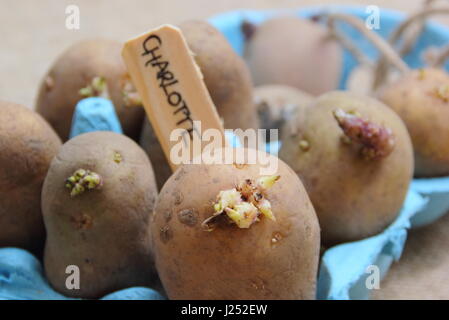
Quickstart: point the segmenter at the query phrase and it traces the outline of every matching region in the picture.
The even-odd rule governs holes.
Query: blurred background
[[[423,0],[281,0],[230,0],[222,1],[200,0],[74,0],[18,0],[14,1],[0,0],[0,74],[4,80],[0,82],[0,98],[32,106],[36,94],[38,82],[57,55],[72,43],[88,37],[106,37],[121,40],[125,40],[163,23],[175,24],[187,19],[204,19],[223,12],[239,9],[279,9],[297,8],[306,6],[355,5],[363,6],[372,5],[408,12],[416,11],[422,6]],[[65,26],[66,15],[65,8],[72,3],[80,8],[80,30],[68,30]],[[443,17],[438,20],[449,22],[449,17]]]
[[[351,5],[365,6],[372,5],[402,11],[408,13],[418,10],[422,6],[423,0],[323,0],[319,1],[307,0],[232,0],[221,1],[201,0],[42,0],[0,0],[0,77],[0,98],[33,107],[39,82],[55,58],[69,45],[81,39],[93,37],[106,37],[124,41],[151,28],[164,23],[176,24],[186,19],[204,19],[223,12],[239,9],[279,9],[298,8],[308,6]],[[449,278],[446,273],[449,268],[449,252],[447,248],[449,241],[449,214],[435,224],[422,229],[411,232],[401,261],[393,266],[387,277],[381,284],[381,289],[374,292],[373,299],[449,299]],[[77,5],[80,10],[80,30],[69,30],[65,27],[66,15],[65,10],[68,5]],[[449,16],[435,19],[449,25]]]

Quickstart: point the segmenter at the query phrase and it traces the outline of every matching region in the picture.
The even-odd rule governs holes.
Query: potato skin
[[[245,129],[252,128],[257,129],[259,125],[258,123],[257,112],[253,103],[252,82],[249,70],[242,58],[238,56],[226,39],[218,30],[205,21],[193,20],[184,22],[179,26],[182,31],[185,38],[204,77],[204,81],[220,116],[224,119],[224,127],[227,129]]]
[[[41,210],[41,188],[52,159],[57,153],[61,145],[60,139],[51,127],[40,115],[21,105],[0,100],[0,243],[0,247],[12,246],[27,249],[40,256],[45,240],[45,232]]]
[[[268,84],[282,84],[295,87],[313,95],[318,95],[336,89],[339,83],[342,66],[342,50],[338,43],[333,40],[329,40],[327,29],[314,22],[293,16],[281,16],[264,21],[255,31],[246,44],[244,56],[250,70],[253,81],[256,86]]]
[[[449,118],[449,101],[439,98],[436,93],[439,87],[446,85],[449,86],[449,76],[445,71],[437,69],[424,69],[409,72],[389,86],[382,89],[379,94],[379,98],[396,112],[402,119],[406,125],[412,139],[415,155],[415,176],[420,177],[429,177],[445,175],[449,175],[449,127],[447,121]]]
[[[52,125],[63,141],[68,140],[74,111],[77,102],[83,98],[79,93],[80,89],[86,87],[95,76],[105,77],[108,87],[108,91],[115,108],[125,134],[136,140],[140,134],[144,112],[142,108],[134,107],[126,107],[123,94],[124,87],[130,80],[121,57],[122,44],[117,41],[102,39],[92,39],[75,43],[59,56],[42,81],[38,94],[36,105],[36,110]]]
[[[297,109],[306,107],[313,101],[314,97],[293,87],[273,84],[274,85],[263,85],[254,88],[254,99],[261,122],[261,128],[268,129],[281,129],[287,119],[290,119],[296,113]]]
[[[335,91],[318,97],[313,105],[290,122],[279,155],[301,178],[315,208],[322,231],[322,243],[327,246],[349,241],[359,240],[379,233],[394,220],[403,204],[413,172],[413,152],[409,135],[401,119],[387,107],[375,99],[353,93]],[[387,157],[376,160],[369,160],[362,158],[356,146],[346,144],[342,141],[343,133],[333,115],[333,111],[339,108],[347,112],[357,111],[361,117],[391,129],[395,138],[395,147]],[[304,138],[310,146],[306,152],[300,148],[299,144]]]
[[[290,168],[279,160],[278,173],[282,178],[267,192],[267,198],[271,203],[276,222],[262,218],[248,229],[239,229],[236,225],[221,224],[212,231],[208,232],[201,227],[201,223],[213,214],[213,204],[220,190],[230,189],[248,178],[260,178],[259,165],[247,165],[242,167],[233,165],[184,165],[177,170],[164,186],[158,199],[152,220],[151,228],[157,269],[169,299],[315,299],[315,293],[319,248],[319,226],[313,208],[301,182]],[[280,240],[274,243],[272,239],[276,237]]]
[[[94,132],[77,136],[63,145],[59,154],[53,161],[45,181],[42,193],[42,208],[47,235],[44,262],[47,279],[56,290],[68,296],[87,298],[97,298],[113,291],[133,286],[141,286],[151,285],[155,277],[149,230],[150,217],[157,194],[157,190],[151,165],[145,153],[131,140],[125,136],[110,132]],[[70,191],[65,186],[65,180],[80,168],[96,172],[104,179],[102,189],[86,191],[74,197],[70,197]],[[70,290],[66,288],[65,281],[68,276],[65,272],[67,265],[77,265],[80,270],[80,290]],[[122,160],[119,164],[114,160],[116,152],[120,153]]]
[[[172,174],[172,170],[164,153],[162,148],[150,123],[148,119],[145,119],[142,130],[140,145],[147,154],[152,164],[154,171],[157,184],[158,190],[161,190],[163,186],[168,179]]]

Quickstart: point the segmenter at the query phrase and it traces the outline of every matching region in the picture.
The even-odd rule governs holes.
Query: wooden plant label
[[[204,83],[202,73],[197,65],[179,28],[171,25],[163,25],[157,28],[126,42],[122,51],[123,59],[135,86],[142,100],[145,110],[165,154],[173,170],[178,166],[170,162],[170,150],[177,141],[170,141],[170,135],[174,129],[185,129],[186,135],[182,138],[191,141],[196,135],[201,140],[201,132],[208,129],[215,129],[220,130],[222,138],[222,145],[225,146],[225,140],[224,131],[217,112]],[[201,148],[192,151],[192,157],[196,156],[201,152]],[[200,120],[200,129],[196,125]]]

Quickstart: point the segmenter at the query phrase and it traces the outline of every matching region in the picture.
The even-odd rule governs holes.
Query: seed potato
[[[288,85],[313,95],[319,95],[337,88],[342,70],[342,50],[339,44],[330,38],[327,29],[315,22],[294,16],[285,15],[270,19],[257,26],[247,40],[244,57],[250,70],[255,85],[278,84]]]
[[[59,56],[43,79],[38,94],[36,105],[36,109],[53,127],[63,141],[68,141],[74,111],[78,101],[89,96],[104,96],[111,99],[114,105],[124,133],[135,140],[139,138],[144,114],[143,108],[133,106],[141,104],[135,89],[132,84],[121,57],[122,44],[116,41],[104,39],[92,39],[75,43]]]
[[[149,229],[150,219],[157,193],[156,185],[151,165],[146,155],[138,145],[130,139],[122,135],[110,132],[92,132],[75,137],[64,144],[59,153],[52,162],[43,187],[42,196],[42,208],[46,230],[48,235],[45,247],[44,263],[47,279],[56,290],[68,296],[87,298],[97,298],[116,290],[134,286],[151,286],[156,280],[151,248]],[[77,266],[80,271],[80,290],[71,290],[66,287],[66,268],[71,265]]]
[[[261,163],[256,164],[184,165],[173,174],[164,186],[158,199],[152,220],[151,229],[157,269],[169,299],[314,299],[315,295],[319,248],[319,227],[314,210],[300,180],[286,164],[279,160],[275,176],[260,176]],[[256,206],[263,213],[258,216],[244,209],[252,206],[247,190],[260,192]],[[273,183],[271,187],[261,188],[260,180],[266,178]],[[266,199],[271,206],[261,205]],[[254,155],[257,151],[253,149],[246,149]],[[245,149],[239,149],[240,154]]]
[[[449,175],[449,127],[447,121],[449,117],[449,76],[445,71],[438,69],[423,69],[411,71],[397,80],[392,84],[382,89],[379,94],[379,98],[396,112],[402,119],[406,125],[411,137],[413,143],[415,159],[415,176],[420,177],[429,177]]]
[[[58,151],[61,145],[60,139],[51,127],[40,115],[21,105],[0,100],[0,243],[0,247],[19,247],[29,250],[39,256],[41,255],[45,240],[45,232],[41,210],[41,189],[51,161]]]
[[[403,122],[391,109],[373,98],[353,93],[335,91],[323,95],[317,98],[311,107],[307,108],[289,123],[279,154],[282,159],[297,173],[303,182],[317,213],[322,231],[322,243],[327,246],[343,242],[359,240],[377,234],[393,222],[402,207],[413,173],[413,151],[410,138]]]

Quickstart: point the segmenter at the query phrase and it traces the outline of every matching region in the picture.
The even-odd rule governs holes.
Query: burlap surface
[[[90,37],[105,37],[124,40],[163,23],[175,23],[192,18],[203,19],[218,13],[243,8],[261,9],[282,8],[295,8],[308,5],[345,4],[376,5],[410,12],[420,6],[421,1],[397,0],[366,0],[362,1],[340,0],[323,0],[319,1],[307,0],[230,0],[222,1],[200,0],[94,0],[39,0],[0,0],[0,99],[13,101],[33,107],[39,81],[56,56],[73,42]],[[445,274],[449,267],[449,216],[435,224],[418,231],[414,231],[410,236],[403,257],[399,263],[395,264],[387,277],[382,283],[379,291],[374,292],[373,299],[419,299],[442,298],[449,299],[449,277]],[[68,4],[75,4],[79,6],[81,14],[81,29],[74,31],[65,29],[65,9]]]
[[[448,274],[449,270],[449,214],[438,221],[428,226],[410,232],[404,252],[400,261],[392,266],[391,270],[381,284],[380,290],[373,292],[372,299],[449,299],[449,278]]]

